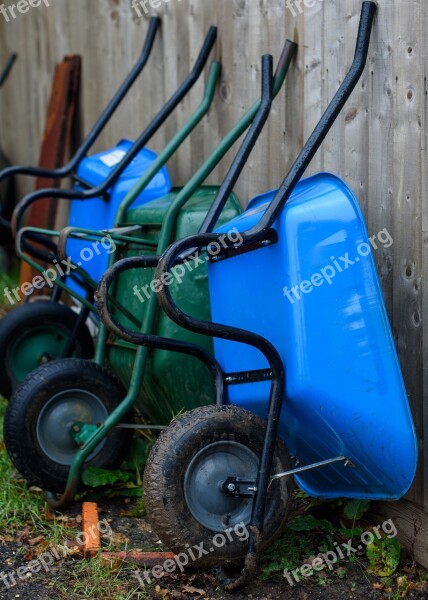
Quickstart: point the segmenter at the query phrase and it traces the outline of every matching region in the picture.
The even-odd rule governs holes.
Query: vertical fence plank
[[[423,87],[420,77],[421,58],[423,50],[421,41],[418,37],[422,6],[414,3],[412,8],[401,1],[394,5],[395,10],[394,21],[394,112],[393,123],[394,171],[393,175],[394,187],[393,201],[394,225],[394,263],[393,322],[396,341],[420,443],[422,442],[423,408],[421,401],[422,395],[422,365],[420,360],[422,345],[422,325],[420,284],[422,275],[420,226],[421,222],[421,114],[423,103]],[[414,497],[417,501],[422,502],[423,468],[419,462],[418,478],[413,489]]]
[[[421,8],[419,35],[423,46],[420,53],[421,61],[421,81],[423,81],[423,88],[421,92],[423,107],[421,111],[422,128],[423,134],[421,138],[421,187],[420,194],[422,205],[422,214],[423,218],[422,227],[422,304],[423,342],[423,350],[421,355],[423,372],[423,387],[422,394],[417,401],[423,405],[423,447],[421,455],[421,461],[424,480],[424,509],[428,514],[428,476],[427,472],[428,458],[428,325],[428,204],[427,200],[428,194],[428,77],[428,10],[425,2]]]

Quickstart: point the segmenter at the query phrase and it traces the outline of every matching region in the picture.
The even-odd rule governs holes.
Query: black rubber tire
[[[64,359],[47,363],[31,373],[17,389],[7,407],[4,425],[4,433],[5,445],[10,457],[16,468],[29,484],[54,492],[63,493],[70,467],[53,461],[41,447],[37,434],[37,422],[43,408],[52,397],[58,393],[67,390],[81,389],[95,395],[101,402],[109,414],[114,410],[125,397],[126,392],[119,380],[107,369],[92,362],[79,359]],[[129,451],[133,436],[133,429],[114,428],[107,436],[107,441],[98,453],[85,463],[85,468],[92,467],[107,469],[116,469],[120,467]],[[123,422],[133,423],[132,411],[124,417]]]
[[[18,306],[5,315],[0,321],[0,395],[8,399],[21,381],[17,381],[12,374],[10,366],[10,358],[13,346],[28,331],[45,324],[50,326],[54,325],[64,335],[70,335],[74,329],[78,316],[75,312],[65,305],[43,300]],[[94,354],[94,342],[85,323],[77,333],[73,354],[76,358],[91,359]],[[39,348],[40,356],[44,354],[43,348]]]
[[[145,506],[152,527],[162,541],[175,553],[188,552],[188,548],[203,543],[204,550],[211,550],[196,561],[198,567],[234,566],[245,557],[248,546],[235,536],[222,547],[212,550],[214,531],[203,526],[192,514],[187,504],[184,491],[184,483],[186,470],[193,457],[204,447],[214,442],[232,440],[244,445],[260,457],[265,425],[264,421],[252,413],[234,406],[208,406],[193,410],[173,422],[161,435],[153,447],[145,469],[143,489]],[[285,526],[292,503],[294,483],[292,478],[288,477],[273,482],[270,488],[266,508],[266,516],[259,549],[267,548],[280,534]],[[282,441],[278,440],[275,450],[273,472],[277,473],[291,469],[291,465],[289,455]]]

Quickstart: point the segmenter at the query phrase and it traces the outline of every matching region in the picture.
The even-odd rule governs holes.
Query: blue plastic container
[[[280,433],[292,456],[304,465],[340,456],[347,456],[356,468],[345,467],[342,463],[309,471],[297,478],[299,486],[311,496],[392,499],[403,497],[413,481],[417,460],[417,448],[413,422],[362,213],[354,195],[341,180],[331,174],[319,174],[300,182],[275,225],[279,243],[209,265],[209,279],[213,321],[243,328],[261,334],[273,343],[281,355],[286,371],[286,392],[280,424]],[[268,368],[267,361],[258,350],[239,343],[215,339],[215,355],[226,372]],[[266,418],[270,387],[269,382],[229,386],[229,399],[233,403]],[[225,233],[235,227],[240,231],[248,230],[258,222],[275,192],[271,192],[253,200],[243,214],[218,230]],[[393,241],[385,231],[379,236],[389,244]]]
[[[109,193],[109,199],[98,198],[87,200],[71,200],[69,219],[69,226],[99,230],[113,228],[117,211],[122,200],[140,179],[157,157],[156,153],[144,147],[124,171]],[[132,142],[128,140],[121,140],[115,148],[93,155],[82,160],[79,166],[77,174],[80,179],[92,186],[101,184],[122,159],[132,146]],[[106,241],[94,248],[91,242],[72,239],[67,243],[67,251],[73,263],[83,267],[97,283],[108,266],[108,255],[111,249]],[[133,209],[147,202],[168,194],[171,189],[171,183],[166,167],[163,167],[133,203]],[[77,292],[82,293],[80,286],[69,277],[68,285]],[[75,189],[83,189],[77,185]]]

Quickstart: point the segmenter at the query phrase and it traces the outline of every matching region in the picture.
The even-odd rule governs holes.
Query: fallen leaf
[[[53,521],[57,520],[56,516],[55,515],[50,509],[47,505],[41,512],[41,517],[46,521]]]
[[[385,588],[385,586],[383,584],[379,583],[373,583],[372,588],[375,590],[384,590]]]
[[[113,572],[111,573],[118,573],[122,566],[124,561],[121,558],[104,556],[101,555],[102,560],[106,562],[106,566]]]
[[[48,550],[49,546],[49,542],[46,540],[44,540],[44,541],[40,543],[35,547],[34,552],[36,556],[40,556],[41,555]]]
[[[0,536],[0,543],[4,544],[7,543],[15,542],[15,538],[11,536],[7,535],[3,535],[5,536]]]
[[[17,533],[15,540],[17,542],[22,542],[28,539],[30,535],[30,527],[28,526],[27,525],[24,529]]]
[[[169,598],[167,597],[171,595],[171,593],[169,590],[160,588],[160,587],[158,584],[155,588],[156,597],[161,598]]]
[[[34,553],[32,549],[28,549],[27,553],[23,556],[22,560],[25,562],[29,562],[33,560],[34,556]]]
[[[59,522],[67,523],[69,521],[69,517],[66,515],[60,515],[56,517],[56,520]]]
[[[31,546],[35,546],[39,544],[43,541],[45,540],[44,536],[38,536],[34,538],[28,540],[28,544]]]
[[[205,590],[203,590],[196,588],[195,587],[186,585],[186,586],[183,587],[183,591],[187,592],[188,593],[201,596],[205,596],[206,594]]]
[[[108,536],[111,541],[112,544],[119,546],[121,546],[129,544],[129,539],[125,534],[117,532],[113,532],[113,534],[109,536]]]

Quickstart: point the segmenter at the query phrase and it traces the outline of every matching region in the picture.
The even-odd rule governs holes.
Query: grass
[[[46,509],[46,503],[42,495],[38,492],[28,490],[23,484],[22,480],[18,479],[16,473],[4,447],[3,436],[3,421],[6,408],[6,401],[0,398],[0,479],[3,483],[0,489],[0,528],[2,532],[12,535],[29,524],[36,528],[43,525],[43,514]]]
[[[283,536],[271,546],[261,559],[259,579],[285,582],[283,575],[284,569],[291,571],[318,552],[332,549],[334,541],[358,535],[359,518],[351,516],[356,513],[350,502],[336,501],[335,505],[310,499],[301,494],[297,494],[297,512],[291,520]],[[70,521],[76,520],[65,515],[55,518],[49,510],[41,492],[27,487],[16,473],[10,461],[2,441],[2,425],[6,402],[0,399],[0,500],[0,531],[6,542],[15,543],[24,529],[30,530],[30,537],[43,536],[42,545],[59,544],[76,537],[79,526],[72,527]],[[89,561],[78,557],[69,557],[65,564],[60,562],[55,565],[55,574],[34,577],[34,584],[50,586],[53,597],[59,600],[81,600],[86,597],[95,600],[146,600],[152,597],[138,582],[133,573],[135,567],[113,559],[107,560],[98,555]],[[352,592],[358,589],[359,584],[355,583],[354,577],[365,578],[369,586],[374,577],[367,578],[367,557],[359,555],[335,565],[334,571],[321,572],[312,579],[313,586],[335,587],[342,580],[348,580],[346,589]],[[395,572],[391,577],[378,579],[382,584],[383,598],[390,600],[406,597],[417,585],[428,581],[428,574],[421,569],[415,569],[410,581],[409,571]],[[139,498],[126,516],[141,517],[145,508]],[[21,546],[14,544],[15,555],[19,565],[28,549],[25,539]]]
[[[76,561],[68,574],[66,582],[61,582],[55,585],[55,590],[60,594],[59,599],[80,600],[84,598],[91,598],[91,600],[126,600],[130,599],[137,600],[145,600],[151,597],[139,587],[138,582],[132,573],[136,568],[113,560],[107,560],[100,557],[95,557],[90,561]]]
[[[67,516],[53,516],[42,493],[36,489],[28,488],[23,480],[19,478],[7,454],[3,440],[3,421],[7,403],[0,397],[0,482],[0,538],[11,544],[25,531],[28,538],[43,536],[42,546],[46,548],[51,544],[64,544],[66,540],[75,539],[80,530],[69,525]],[[59,569],[50,583],[57,600],[80,600],[85,597],[94,600],[145,600],[150,597],[139,585],[132,573],[135,567],[117,562],[106,560],[99,556],[89,561],[80,558],[68,559],[67,565],[58,565]],[[16,551],[15,556],[19,561],[28,550],[24,542]],[[143,509],[140,501],[135,508],[139,517]],[[37,576],[34,581],[42,582]]]
[[[10,308],[10,303],[6,300],[4,292],[6,288],[10,289],[16,287],[19,277],[19,267],[15,264],[9,271],[4,273],[0,273],[0,314],[3,313]]]

